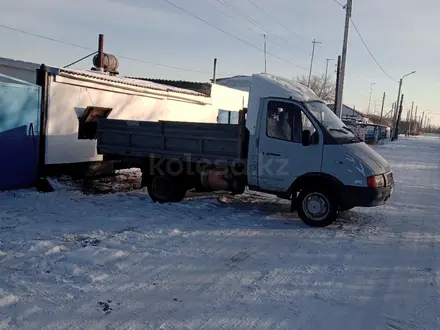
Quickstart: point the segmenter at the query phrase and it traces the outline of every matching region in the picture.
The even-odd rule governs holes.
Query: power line
[[[353,20],[350,18],[354,28],[361,40],[367,50],[375,62],[381,70],[387,77],[396,82],[398,82],[393,78],[387,73],[376,59],[375,57],[367,45],[359,31],[356,26]]]
[[[238,14],[240,16],[250,23],[264,31],[264,33],[268,36],[272,36],[278,39],[284,43],[286,44],[290,44],[288,40],[278,35],[267,28],[255,20],[251,18],[245,13],[240,10],[229,2],[225,0],[214,0],[226,7],[228,7]],[[306,54],[304,51],[295,49],[296,52],[298,52]],[[280,46],[280,44],[276,44],[280,47],[286,49],[285,46]],[[272,42],[274,43],[273,39]]]
[[[230,15],[226,12],[222,11],[209,2],[206,2],[206,3],[217,11],[221,13],[233,21],[240,25],[241,25],[253,33],[257,34],[258,36],[259,32],[257,31],[256,31],[252,28],[248,26],[242,22],[239,21]],[[215,1],[217,1],[222,4],[222,3],[217,0]]]
[[[338,1],[336,0],[331,0],[333,1],[337,4],[343,8],[345,8],[345,5],[344,5]]]
[[[96,51],[93,48],[77,44],[67,42],[50,37],[23,30],[1,24],[0,23],[0,27],[12,31],[17,32],[35,37],[62,44],[78,48],[91,51]],[[131,57],[114,54],[116,56],[120,58],[136,62],[168,68],[182,71],[191,72],[210,75],[212,74],[211,72],[195,70],[191,69],[174,66],[158,63],[153,63],[143,60]]]
[[[209,2],[207,2],[208,5],[213,8],[217,11],[230,19],[240,25],[244,27],[251,32],[255,34],[261,36],[260,32],[259,32],[240,21],[235,18],[227,13],[221,10]],[[290,51],[292,50],[290,49],[289,49],[282,44],[274,41],[272,38],[268,39],[269,41],[279,47],[285,50]],[[266,34],[266,37],[272,37],[272,34]],[[218,2],[223,5],[225,5],[223,3],[218,0],[215,0]]]
[[[94,50],[94,49],[80,45],[66,42],[49,37],[41,35],[26,31],[15,28],[8,26],[0,24],[0,27],[6,29],[13,31],[18,32],[36,37],[47,40],[70,46],[87,50]]]
[[[194,14],[179,6],[168,0],[163,0],[163,1],[176,8],[190,16],[202,22],[223,33],[249,46],[259,51],[263,52],[265,51],[261,48],[235,35],[221,28],[216,26],[202,18]],[[272,53],[268,52],[266,52],[267,54],[280,60],[287,63],[300,68],[304,70],[308,71],[308,69],[283,58],[280,57]]]
[[[259,10],[268,17],[276,22],[281,26],[294,35],[305,41],[307,41],[305,38],[293,31],[289,28],[283,24],[278,20],[272,16],[270,15],[260,6],[256,4],[252,1],[251,0],[247,0],[250,4]],[[335,1],[337,0],[333,0]]]

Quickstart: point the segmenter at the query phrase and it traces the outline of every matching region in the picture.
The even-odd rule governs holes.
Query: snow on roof
[[[261,79],[266,82],[274,86],[274,85],[280,88],[285,93],[289,94],[293,98],[298,101],[304,102],[315,100],[320,100],[318,96],[309,88],[299,83],[294,80],[289,79],[279,76],[271,74],[264,73],[260,73],[249,76],[244,76],[244,75],[227,78],[221,78],[217,80],[217,84],[240,90],[249,91],[252,85],[254,79]]]
[[[106,81],[118,84],[135,87],[161,91],[168,92],[178,93],[197,96],[203,97],[207,97],[206,95],[201,93],[186,89],[171,86],[148,81],[109,75],[109,74],[98,71],[88,70],[77,70],[61,68],[52,67],[48,67],[48,71],[55,75],[61,75],[66,74],[81,77],[83,77],[100,82],[98,81]]]
[[[233,77],[216,79],[216,84],[231,88],[249,92],[252,82],[252,77],[250,76],[235,76]]]
[[[267,82],[280,88],[292,98],[298,101],[302,102],[317,101],[321,101],[319,97],[309,88],[293,80],[271,74],[263,73],[261,74],[254,74],[253,77],[261,79]]]

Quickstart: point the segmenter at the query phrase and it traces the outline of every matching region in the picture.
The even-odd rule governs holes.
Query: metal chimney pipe
[[[99,71],[103,72],[104,70],[104,36],[103,34],[99,34],[98,54],[99,58]]]

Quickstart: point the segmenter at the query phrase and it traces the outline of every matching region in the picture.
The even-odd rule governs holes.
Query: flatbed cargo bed
[[[97,153],[117,157],[158,158],[180,159],[192,162],[213,162],[238,163],[246,157],[244,135],[240,124],[222,124],[175,122],[165,121],[153,122],[107,119],[99,119],[97,127]]]

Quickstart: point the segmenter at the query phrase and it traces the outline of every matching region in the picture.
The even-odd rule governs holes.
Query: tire
[[[149,195],[153,202],[164,203],[176,202],[180,202],[185,196],[186,192],[186,188],[183,184],[184,182],[178,178],[165,174],[163,175],[154,175],[147,183],[147,187]]]
[[[339,212],[339,206],[331,193],[324,189],[310,187],[302,190],[298,196],[297,201],[297,210],[300,217],[307,225],[314,227],[325,227],[333,223],[338,218]]]
[[[179,202],[183,200],[187,192],[187,186],[184,179],[182,178],[175,178],[174,183],[175,181],[175,189],[173,195],[172,202]]]

